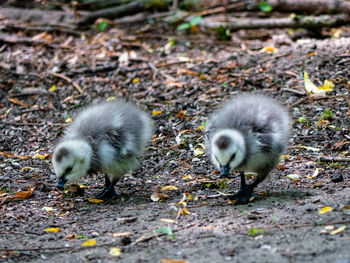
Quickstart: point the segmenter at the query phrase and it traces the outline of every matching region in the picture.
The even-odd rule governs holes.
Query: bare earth
[[[161,262],[166,258],[199,262],[317,262],[350,263],[350,182],[348,162],[319,162],[319,156],[349,157],[349,77],[350,38],[314,40],[295,43],[282,31],[266,31],[268,41],[252,39],[253,32],[236,32],[232,42],[218,42],[214,35],[196,34],[181,34],[167,28],[153,28],[151,32],[137,33],[138,28],[109,29],[102,33],[92,30],[86,33],[86,40],[66,34],[53,34],[47,45],[28,43],[6,44],[0,53],[0,196],[2,201],[0,209],[0,260],[11,262]],[[86,186],[82,195],[63,194],[55,189],[56,179],[48,156],[67,125],[65,121],[87,103],[113,97],[123,97],[136,103],[154,118],[155,134],[144,156],[141,167],[131,175],[127,175],[115,186],[120,196],[108,202],[92,203],[88,201],[103,186],[103,176],[87,177],[81,182]],[[234,205],[225,198],[225,194],[231,194],[238,190],[240,179],[234,176],[228,181],[221,180],[205,154],[196,156],[194,151],[204,140],[203,126],[211,113],[230,97],[241,92],[262,92],[279,100],[288,107],[293,123],[288,151],[270,177],[256,188],[257,197],[247,205]],[[326,78],[335,84],[334,90],[321,97],[307,95],[304,89],[303,71],[308,73],[314,84],[321,85]],[[156,203],[150,199],[157,186],[163,187],[169,185],[176,186],[177,190],[162,191],[169,196]],[[27,191],[29,186],[34,190],[33,195],[23,201],[6,199],[12,193]],[[279,48],[277,53],[269,54],[259,51],[268,44]],[[175,236],[158,233],[154,230],[169,226]],[[330,109],[333,118],[319,120],[326,109]],[[121,256],[110,255],[111,247],[121,248]],[[84,241],[96,239],[96,246],[81,246]],[[119,56],[126,57],[135,51],[136,58],[122,61]],[[177,39],[175,46],[165,47],[169,38]],[[318,213],[324,206],[330,206],[332,211],[322,214]],[[61,228],[59,233],[44,232],[48,228]],[[263,233],[248,235],[255,228],[263,229]],[[179,203],[185,193],[187,207]],[[70,77],[76,86],[64,80],[62,76]],[[299,174],[295,180],[288,178],[289,174]],[[330,233],[345,226],[344,231]],[[308,121],[300,122],[299,117],[304,117]],[[283,36],[283,41],[272,36]],[[39,153],[42,158],[32,158]],[[61,76],[50,74],[57,71]],[[36,35],[28,31],[27,36]]]

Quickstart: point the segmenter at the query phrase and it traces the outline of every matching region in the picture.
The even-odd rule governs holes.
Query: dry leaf
[[[167,87],[171,88],[172,87],[176,87],[181,88],[185,85],[183,84],[178,81],[171,79],[166,79],[166,83]]]
[[[178,187],[171,185],[167,185],[169,186],[165,186],[161,188],[161,191],[167,191],[178,190]]]
[[[346,226],[344,225],[334,230],[330,233],[331,235],[335,235],[345,230],[346,228]]]
[[[42,155],[40,154],[36,154],[31,157],[34,159],[38,159],[38,158],[43,160],[44,159],[50,158],[53,156],[50,154],[46,154]]]
[[[111,96],[107,98],[106,97],[106,101],[111,101],[116,100],[116,97],[115,96]]]
[[[177,223],[175,220],[166,218],[161,218],[160,221],[166,223]]]
[[[151,200],[155,202],[162,201],[161,199],[164,198],[168,198],[169,196],[167,194],[163,193],[159,193],[160,189],[160,186],[157,186],[154,192],[151,196],[151,198],[150,196]]]
[[[94,239],[90,239],[92,240],[89,240],[83,243],[82,246],[95,246],[96,244],[96,240]]]
[[[114,237],[118,237],[129,236],[134,234],[134,232],[122,232],[118,233],[112,233],[111,236]]]
[[[61,231],[60,228],[47,228],[43,230],[46,232],[56,232],[56,233]]]
[[[54,84],[49,90],[50,92],[54,92],[57,88],[56,84],[55,86]]]
[[[177,113],[176,118],[180,118],[178,119],[183,120],[185,118],[187,111],[185,110],[181,110]]]
[[[152,114],[154,116],[161,114],[162,114],[162,111],[153,111]]]
[[[188,208],[186,207],[185,207],[181,210],[180,214],[184,215],[191,214]]]
[[[88,201],[92,203],[101,203],[104,201],[102,199],[88,198]]]
[[[264,52],[268,54],[271,53],[277,53],[278,51],[278,49],[270,46],[265,46],[267,47],[262,48],[260,52]]]
[[[300,175],[296,174],[290,174],[286,176],[292,180],[296,180],[300,178]]]
[[[334,84],[331,82],[327,80],[325,80],[323,85],[319,87],[312,83],[308,76],[307,72],[304,71],[304,85],[307,92],[315,94],[318,93],[323,93],[328,91],[332,91],[334,87]]]
[[[334,228],[334,225],[328,225],[323,228],[328,231],[330,230],[334,230],[335,226]]]
[[[214,229],[214,225],[211,225],[203,227],[204,230],[210,230]]]
[[[184,178],[181,179],[185,180],[189,180],[193,178],[192,177],[191,174],[188,174],[182,177]]]
[[[312,176],[308,176],[307,178],[312,179],[312,178],[316,178],[317,177],[319,173],[319,169],[317,168],[316,168]]]
[[[332,211],[332,207],[328,206],[325,206],[327,207],[323,207],[320,211],[319,209],[319,214],[324,214],[328,212],[331,212]]]
[[[113,256],[120,256],[121,254],[121,249],[117,247],[112,247],[114,248],[111,248],[109,253]]]
[[[15,98],[13,98],[9,97],[8,100],[9,101],[15,104],[26,107],[27,106],[29,106],[27,104]]]
[[[198,143],[198,144],[194,146],[194,156],[199,156],[205,154],[206,150],[206,146],[204,144],[200,143]]]
[[[309,57],[313,56],[317,54],[316,52],[310,52],[312,53],[308,53],[307,56]]]
[[[188,69],[178,69],[177,71],[177,75],[186,74],[190,75],[191,76],[195,76],[199,75],[199,73],[192,71]]]
[[[138,83],[139,82],[139,78],[134,78],[133,81],[133,83]]]

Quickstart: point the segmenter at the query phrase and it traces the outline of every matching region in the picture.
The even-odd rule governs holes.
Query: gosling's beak
[[[230,169],[228,165],[220,165],[220,175],[223,176],[228,176],[230,172]]]
[[[62,176],[58,178],[58,181],[56,187],[61,190],[65,189],[64,188],[64,185],[67,181],[65,177],[66,176]]]

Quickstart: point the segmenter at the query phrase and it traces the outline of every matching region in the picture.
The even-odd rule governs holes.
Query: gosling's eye
[[[232,154],[229,162],[233,161],[235,157],[236,154],[234,154],[236,153]]]
[[[72,167],[67,167],[65,171],[66,174],[72,172]]]

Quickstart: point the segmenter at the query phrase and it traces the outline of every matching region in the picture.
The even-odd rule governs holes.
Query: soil
[[[0,49],[0,162],[0,196],[2,201],[0,211],[0,261],[17,262],[161,262],[168,258],[192,262],[321,262],[350,263],[350,191],[349,162],[321,161],[320,156],[349,158],[349,64],[350,48],[349,27],[341,28],[343,35],[338,39],[330,39],[330,31],[324,31],[324,39],[307,38],[297,42],[287,35],[285,30],[243,31],[232,33],[233,41],[218,41],[214,35],[203,32],[178,32],[168,25],[144,26],[137,24],[127,27],[112,27],[101,33],[92,29],[79,36],[62,33],[54,33],[38,36],[36,32],[21,32],[28,37],[42,37],[45,43],[4,43]],[[114,96],[133,101],[154,118],[155,134],[143,157],[141,168],[124,177],[116,186],[119,196],[107,202],[93,203],[89,201],[103,186],[103,174],[87,177],[80,182],[85,186],[82,194],[63,193],[55,189],[56,179],[50,160],[50,154],[69,123],[69,118],[90,102],[100,101]],[[195,151],[204,141],[203,126],[212,112],[228,99],[240,92],[261,92],[279,100],[289,108],[292,125],[288,150],[277,167],[266,180],[257,187],[255,199],[242,206],[228,201],[226,197],[239,189],[239,178],[235,176],[223,181],[205,154],[195,156]],[[333,90],[322,95],[305,93],[303,75],[304,70],[308,73],[311,80],[320,87],[325,79],[336,85]],[[175,185],[177,189],[160,192],[169,196],[156,201],[150,199],[156,188]],[[33,193],[28,199],[10,200],[12,193],[27,191],[30,186]],[[270,54],[260,50],[267,46],[275,46],[279,51]],[[109,254],[111,247],[121,248],[120,257]],[[95,246],[81,246],[84,242],[93,239],[97,241]],[[157,233],[156,229],[172,230],[174,235]],[[330,206],[333,210],[320,215],[320,209]],[[46,228],[59,228],[60,232],[45,232]],[[328,108],[333,116],[322,115]],[[179,201],[185,196],[187,207]],[[297,174],[297,178],[289,179],[290,174]],[[339,233],[331,232],[340,228]]]

